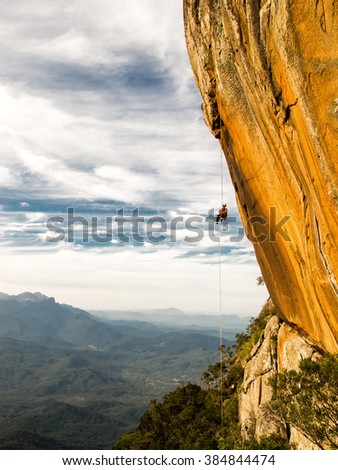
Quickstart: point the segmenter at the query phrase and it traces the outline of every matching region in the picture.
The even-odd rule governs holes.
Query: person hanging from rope
[[[219,212],[216,217],[216,224],[217,224],[226,220],[228,214],[228,210],[226,206],[227,206],[226,204],[222,204],[222,206],[219,210]]]

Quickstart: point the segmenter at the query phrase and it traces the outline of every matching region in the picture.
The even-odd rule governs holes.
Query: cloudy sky
[[[218,308],[218,243],[209,238],[207,229],[214,226],[209,211],[220,206],[220,147],[204,124],[200,109],[201,99],[194,82],[185,47],[182,14],[182,0],[80,0],[47,2],[43,0],[1,2],[0,41],[2,68],[0,79],[0,177],[1,291],[14,294],[24,291],[40,291],[60,301],[88,309],[143,309],[176,307],[188,312],[216,313]],[[231,220],[226,230],[221,231],[221,240],[224,307],[225,314],[255,315],[267,296],[265,288],[256,286],[256,278],[260,273],[250,244],[242,235],[232,187],[226,174],[224,190]],[[74,224],[74,238],[68,236],[67,211],[71,208],[75,216],[84,217],[87,222]],[[136,208],[144,221],[139,223],[137,238],[130,217]],[[122,208],[127,219],[123,226],[123,237],[115,217]],[[156,243],[147,236],[147,221],[155,231],[154,237],[163,236]],[[47,220],[59,216],[58,222],[47,227]],[[199,236],[188,227],[189,220],[199,231]],[[93,234],[102,237],[101,242],[94,239]],[[55,241],[61,229],[64,236]],[[93,222],[98,228],[93,233]],[[170,226],[175,217],[178,222]]]

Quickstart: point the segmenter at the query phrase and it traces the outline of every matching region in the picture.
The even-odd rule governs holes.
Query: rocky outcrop
[[[258,439],[265,435],[277,434],[289,440],[290,444],[298,450],[305,449],[320,449],[305,436],[295,428],[287,428],[286,424],[270,412],[268,406],[273,394],[269,381],[275,374],[287,370],[298,369],[300,360],[311,357],[315,360],[318,355],[317,351],[291,327],[279,319],[275,314],[268,322],[260,339],[251,352],[244,369],[244,380],[239,395],[239,416],[243,437],[248,438],[252,432]]]
[[[205,120],[215,137],[219,138],[224,151],[235,190],[240,214],[248,237],[253,242],[257,258],[266,284],[280,317],[328,352],[338,352],[338,290],[337,283],[338,261],[337,172],[338,90],[338,48],[337,3],[328,0],[184,0],[184,13],[187,45],[194,74],[203,98],[203,112]]]
[[[276,422],[275,418],[266,416],[267,413],[264,405],[270,402],[272,395],[272,388],[269,384],[269,380],[278,372],[277,359],[277,341],[278,331],[280,327],[280,320],[277,316],[273,316],[266,326],[264,333],[253,349],[244,370],[244,378],[239,397],[239,417],[244,438],[249,438],[250,434],[253,430],[258,438],[264,435],[278,433],[284,436],[285,432],[283,423]]]

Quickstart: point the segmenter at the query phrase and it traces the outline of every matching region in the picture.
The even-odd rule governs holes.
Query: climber
[[[217,216],[216,217],[216,224],[217,224],[226,220],[228,214],[228,210],[227,209],[226,204],[222,204],[222,206],[219,210],[219,212]]]

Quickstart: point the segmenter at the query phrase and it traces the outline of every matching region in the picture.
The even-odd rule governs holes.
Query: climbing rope
[[[219,310],[220,322],[219,329],[220,337],[219,335],[220,343],[219,347],[220,355],[220,411],[221,425],[221,429],[223,429],[224,420],[223,401],[223,309],[222,286],[222,265],[221,242],[221,236],[219,236],[219,258],[218,262],[219,268]],[[220,160],[221,190],[221,206],[224,201],[224,196],[223,159],[223,155],[222,148],[220,142]],[[221,115],[220,117],[220,131],[221,129]]]
[[[221,186],[221,206],[224,202],[224,177],[223,160],[223,154],[221,144],[221,140],[220,142],[220,162]],[[221,117],[220,120],[221,122]]]

